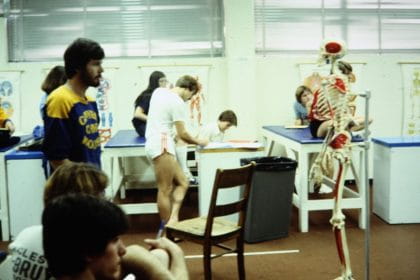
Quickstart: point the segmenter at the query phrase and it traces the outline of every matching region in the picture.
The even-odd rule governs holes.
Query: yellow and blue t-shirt
[[[86,162],[91,163],[100,167],[100,139],[98,130],[99,122],[99,118],[97,105],[95,101],[88,97],[84,98],[76,94],[67,86],[63,85],[52,92],[48,97],[43,113],[44,119],[45,135],[43,145],[43,151],[48,160],[60,160],[67,159],[77,162]]]

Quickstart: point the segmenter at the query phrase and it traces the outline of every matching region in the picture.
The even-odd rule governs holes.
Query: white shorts
[[[145,150],[147,157],[152,160],[165,152],[167,152],[175,156],[176,156],[175,147],[175,143],[173,138],[170,134],[162,133],[156,137],[152,137],[146,141]]]

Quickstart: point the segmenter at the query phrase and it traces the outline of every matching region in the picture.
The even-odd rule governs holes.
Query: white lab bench
[[[33,138],[32,133],[27,135],[19,135],[21,141],[15,145],[7,147],[0,148],[0,214],[1,226],[2,240],[7,242],[10,238],[10,231],[9,198],[9,190],[8,183],[14,179],[8,176],[8,172],[6,161],[6,156],[14,151],[16,146],[17,147],[22,144],[29,141]],[[27,170],[22,169],[20,173],[19,172],[19,177],[29,177],[23,172]],[[23,205],[22,208],[27,205]]]
[[[26,151],[12,150],[5,155],[7,174],[7,181],[9,209],[10,236],[12,240],[16,237],[18,233],[27,227],[41,224],[41,219],[43,208],[43,196],[46,179],[43,164],[43,153],[40,151]]]
[[[260,147],[255,149],[223,147],[225,148],[205,148],[197,150],[196,154],[197,158],[199,182],[198,194],[199,200],[199,215],[203,216],[207,215],[209,209],[210,201],[214,183],[216,171],[218,168],[225,169],[237,168],[241,166],[240,159],[245,158],[259,157],[264,156],[264,148]],[[225,204],[238,199],[240,194],[239,190],[221,190],[222,194],[218,199],[217,204]]]
[[[419,162],[420,158],[420,136],[414,136],[412,137],[399,137],[373,138],[374,148],[374,173],[373,200],[373,212],[390,224],[407,223],[420,223],[420,166]]]

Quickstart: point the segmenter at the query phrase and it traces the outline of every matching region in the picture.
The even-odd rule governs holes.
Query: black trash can
[[[246,242],[253,243],[280,238],[288,236],[288,231],[290,224],[292,197],[294,189],[295,174],[297,166],[297,161],[284,157],[258,157],[254,158],[249,158],[241,159],[241,165],[249,164],[252,161],[256,162],[256,167],[252,183],[248,205],[247,216],[245,224],[245,234],[244,238]]]

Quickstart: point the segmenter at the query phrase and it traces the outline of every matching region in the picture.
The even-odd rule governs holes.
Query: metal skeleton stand
[[[365,98],[365,119],[364,126],[365,124],[364,139],[364,153],[365,159],[364,157],[365,163],[364,162],[365,170],[365,177],[364,175],[366,189],[365,200],[366,227],[365,230],[365,279],[368,280],[370,279],[370,196],[369,173],[369,157],[368,153],[370,146],[370,141],[369,136],[370,138],[369,121],[369,104],[371,93],[369,90],[366,90],[364,94],[360,94],[360,96]]]

